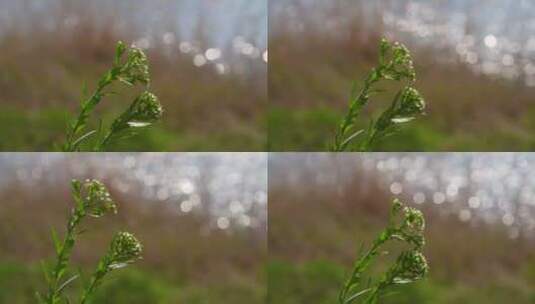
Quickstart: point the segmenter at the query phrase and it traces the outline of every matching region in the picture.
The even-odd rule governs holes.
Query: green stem
[[[89,284],[85,287],[82,293],[80,300],[80,304],[85,304],[96,288],[100,283],[102,279],[106,274],[109,267],[109,257],[106,255],[99,263],[99,265],[96,270],[91,279]]]
[[[97,88],[90,98],[82,102],[82,108],[76,119],[75,123],[70,129],[67,136],[66,143],[63,149],[64,152],[75,152],[78,140],[77,141],[76,137],[81,131],[87,120],[89,113],[101,100],[104,94],[103,92],[105,88],[113,82],[117,77],[118,71],[118,67],[114,67],[106,73],[104,77],[100,80]]]
[[[360,279],[359,275],[369,264],[373,257],[377,255],[378,251],[378,248],[388,240],[388,238],[379,237],[379,238],[375,240],[370,249],[362,256],[357,260],[350,276],[346,282],[344,286],[339,295],[339,300],[340,304],[348,304],[352,302],[356,297],[350,296],[348,299],[348,294],[352,287],[359,283]],[[385,234],[384,231],[381,236]]]
[[[71,215],[67,226],[67,230],[66,235],[62,243],[60,252],[57,254],[57,258],[55,266],[52,272],[51,281],[46,299],[46,304],[54,304],[59,303],[60,298],[59,297],[61,292],[60,283],[61,278],[62,278],[67,265],[70,259],[70,255],[74,244],[75,231],[77,226],[85,215],[85,211],[82,209],[76,208]]]
[[[360,92],[350,103],[349,110],[342,122],[339,126],[335,136],[335,142],[330,151],[337,152],[342,152],[347,144],[346,140],[347,134],[354,122],[355,118],[359,116],[361,111],[368,101],[369,92],[373,84],[379,80],[377,76],[378,75],[378,71],[374,69],[367,77],[364,82],[364,85]]]
[[[119,132],[124,129],[128,122],[131,118],[132,109],[136,106],[137,102],[137,98],[123,114],[122,114],[114,121],[110,127],[110,129],[105,136],[101,142],[95,147],[95,151],[103,151],[109,143],[115,134]]]

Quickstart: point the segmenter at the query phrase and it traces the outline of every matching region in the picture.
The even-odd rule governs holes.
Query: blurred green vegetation
[[[331,304],[336,301],[340,285],[344,282],[347,272],[342,264],[326,260],[318,260],[310,261],[299,264],[281,260],[272,260],[268,266],[268,283],[270,287],[268,293],[268,303],[287,304],[302,303]],[[418,283],[400,286],[384,299],[381,303],[390,304],[434,303],[441,304],[486,303],[490,304],[519,303],[526,304],[535,302],[535,290],[528,288],[525,284],[519,283],[519,279],[506,279],[496,278],[495,282],[490,283],[468,284],[462,282],[442,281],[431,278]],[[533,264],[529,270],[534,272]]]
[[[317,186],[304,189],[296,184],[288,185],[281,183],[270,184],[269,225],[268,237],[269,255],[267,268],[268,278],[268,303],[279,304],[310,303],[321,304],[336,303],[339,290],[351,270],[361,244],[369,244],[386,225],[391,198],[389,194],[375,183],[373,175],[359,176],[343,181],[338,187]],[[424,250],[430,266],[429,276],[423,281],[390,289],[392,294],[381,303],[389,304],[436,303],[442,304],[486,303],[490,304],[513,303],[526,304],[535,302],[535,245],[532,238],[510,239],[505,229],[499,225],[472,224],[460,222],[456,215],[442,216],[436,206],[419,205],[426,217],[426,243]],[[378,257],[371,267],[373,274],[378,274],[389,266],[395,254]],[[384,251],[393,253],[400,250],[398,244],[392,244]],[[322,172],[328,176],[331,172]],[[317,176],[307,176],[312,179]]]
[[[268,86],[270,98],[268,117],[269,151],[326,151],[332,143],[337,125],[347,110],[348,100],[353,80],[359,83],[376,63],[378,54],[378,44],[381,34],[359,31],[356,24],[351,24],[351,39],[343,39],[336,35],[330,36],[310,31],[297,34],[280,30],[270,34],[270,67],[268,75]],[[422,93],[427,103],[426,115],[403,126],[401,131],[380,144],[376,150],[381,151],[530,151],[535,149],[535,123],[535,106],[534,102],[535,89],[524,86],[521,82],[510,82],[477,75],[462,64],[455,62],[447,64],[436,63],[438,58],[446,55],[414,45],[408,45],[413,54],[418,79],[416,86]],[[381,108],[388,106],[391,99],[390,93],[395,91],[392,83],[384,82],[379,85],[389,93],[373,97],[367,112],[363,113],[359,122],[361,127],[366,127],[371,118],[377,117]]]
[[[264,150],[263,142],[266,136],[244,127],[231,130],[224,128],[214,130],[208,134],[201,130],[174,130],[166,127],[165,122],[156,124],[150,128],[141,131],[131,137],[116,142],[111,145],[110,151],[153,151],[157,152],[166,151],[240,151],[240,146],[245,150]],[[59,150],[59,146],[63,143],[67,124],[71,122],[73,113],[69,113],[64,109],[56,107],[42,108],[35,110],[25,110],[10,106],[0,107],[0,151],[44,151]],[[111,112],[103,115],[105,121],[111,121],[114,117]],[[112,112],[118,116],[120,108]],[[264,123],[258,122],[259,126]]]
[[[106,304],[119,303],[140,304],[153,303],[157,304],[174,303],[208,304],[217,303],[263,303],[263,288],[246,281],[224,280],[210,286],[205,286],[188,282],[178,282],[164,278],[153,272],[138,270],[134,268],[123,270],[111,275],[97,291],[90,303],[99,303]],[[1,261],[0,266],[0,303],[23,304],[35,302],[35,288],[40,286],[42,291],[44,287],[43,280],[39,265],[31,265],[15,262]],[[80,284],[73,284],[74,288],[69,289],[67,294],[74,301],[81,290]]]
[[[454,133],[449,133],[441,129],[428,119],[424,117],[405,125],[395,134],[378,144],[377,151],[420,152],[453,151],[496,151],[498,146],[500,150],[509,151],[530,151],[535,149],[535,137],[522,133],[516,132],[513,127],[496,130],[492,129],[484,130],[476,134],[465,133],[459,130]],[[269,111],[268,133],[270,134],[268,143],[270,151],[327,151],[332,143],[334,136],[334,129],[345,114],[343,111],[322,106],[306,108],[290,109],[280,106],[272,106]],[[535,115],[527,113],[524,121],[535,120]],[[362,128],[366,128],[366,121],[362,119],[358,125]]]

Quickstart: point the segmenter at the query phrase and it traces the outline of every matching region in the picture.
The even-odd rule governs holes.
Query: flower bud
[[[399,257],[397,263],[399,266],[399,272],[394,279],[394,283],[400,284],[405,283],[409,283],[420,279],[424,277],[428,272],[428,265],[425,256],[420,252],[415,250],[411,250],[403,253]]]
[[[130,263],[134,262],[136,260],[141,258],[142,250],[143,250],[142,245],[136,238],[134,235],[128,232],[118,232],[114,237],[112,241],[109,253],[110,261],[109,267],[113,269],[123,267]]]
[[[425,222],[423,214],[421,211],[414,208],[406,208],[405,212],[405,221],[409,227],[413,228],[418,231],[423,231],[425,227]]]
[[[162,107],[157,97],[153,94],[145,90],[134,102],[130,114],[131,120],[129,123],[129,125],[133,126],[132,123],[142,123],[146,122],[149,123],[160,119],[162,115],[163,111]]]
[[[140,83],[146,84],[150,82],[149,69],[148,64],[148,60],[144,52],[140,49],[136,47],[133,47],[129,49],[126,61],[121,71],[121,80],[133,85],[137,82],[142,82]]]
[[[386,79],[397,80],[407,79],[414,82],[416,78],[416,73],[413,65],[413,61],[409,51],[404,45],[397,42],[393,44],[389,43],[387,40],[383,39],[380,46],[380,63],[383,67],[381,75]]]
[[[111,198],[110,194],[108,190],[103,183],[97,180],[91,180],[87,179],[83,184],[81,189],[82,193],[82,197],[85,209],[87,213],[91,216],[95,217],[99,217],[103,215],[107,212],[117,213],[117,207],[115,203]]]
[[[403,116],[419,114],[423,113],[425,109],[425,102],[423,98],[419,92],[415,89],[411,87],[407,87],[403,92],[401,98],[400,109],[398,115]]]

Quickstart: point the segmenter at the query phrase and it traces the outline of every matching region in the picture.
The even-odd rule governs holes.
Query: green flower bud
[[[114,237],[112,241],[109,253],[109,261],[110,259],[109,268],[112,269],[121,268],[141,258],[142,250],[143,250],[142,245],[135,237],[134,235],[128,232],[118,232]]]
[[[394,232],[389,236],[394,239],[406,242],[412,245],[414,249],[422,249],[425,243],[423,232],[425,228],[425,220],[422,212],[417,209],[405,206],[397,199],[394,199],[391,210],[391,225],[390,229]]]
[[[397,80],[407,79],[412,82],[416,80],[416,73],[413,65],[413,61],[409,51],[404,45],[397,42],[393,44],[389,43],[387,40],[383,39],[380,45],[380,58],[379,60],[381,68],[381,75],[384,79]]]
[[[397,214],[403,209],[403,205],[399,199],[395,198],[393,201],[391,209],[392,213],[393,214]]]
[[[134,101],[131,110],[130,117],[131,119],[128,124],[131,126],[143,126],[151,123],[160,119],[162,115],[163,110],[158,98],[153,94],[147,91],[145,91]]]
[[[425,227],[425,220],[422,212],[421,211],[414,208],[410,208],[408,206],[404,212],[405,214],[405,221],[409,227],[413,228],[418,231],[423,231]]]
[[[103,215],[108,212],[117,213],[117,207],[115,203],[111,198],[110,194],[108,190],[103,183],[97,180],[91,179],[86,179],[82,185],[81,190],[82,198],[85,209],[88,215],[95,217],[99,217]]]
[[[422,114],[425,109],[425,102],[422,96],[417,90],[412,87],[407,87],[403,92],[401,97],[400,110],[399,115],[409,115]]]
[[[422,278],[427,274],[429,269],[425,256],[421,252],[414,250],[403,252],[398,258],[397,263],[397,272],[393,279],[393,284],[399,284],[410,283],[414,281],[418,280]]]
[[[121,81],[125,82],[129,84],[133,85],[137,82],[148,84],[150,81],[148,62],[147,56],[145,54],[142,50],[136,47],[131,47],[128,51],[126,62],[121,69],[121,73],[120,77]]]

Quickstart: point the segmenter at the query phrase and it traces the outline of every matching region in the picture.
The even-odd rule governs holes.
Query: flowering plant
[[[362,253],[357,260],[351,274],[344,285],[341,289],[339,295],[339,304],[347,304],[356,303],[357,300],[362,299],[364,304],[376,304],[385,291],[395,285],[412,283],[421,279],[428,273],[429,269],[426,259],[422,252],[425,241],[424,235],[425,221],[424,217],[421,211],[410,207],[404,206],[399,200],[395,199],[392,205],[390,213],[389,223],[386,228],[382,231],[372,244],[371,247]],[[399,241],[410,247],[400,253],[394,263],[379,279],[374,282],[370,279],[366,288],[362,288],[364,275],[365,272],[373,261],[381,253],[381,249],[388,241]]]
[[[52,228],[52,237],[54,244],[56,256],[56,262],[51,265],[42,264],[45,277],[48,287],[46,295],[37,294],[38,303],[48,304],[70,303],[68,299],[63,295],[64,289],[81,275],[74,275],[67,279],[63,279],[68,271],[71,254],[81,230],[79,227],[83,219],[87,216],[98,218],[108,213],[117,213],[117,205],[111,198],[109,191],[102,182],[95,180],[86,180],[82,182],[74,180],[70,183],[75,204],[68,220],[64,239],[60,240],[56,232]],[[121,268],[141,258],[142,244],[129,232],[119,232],[114,237],[108,251],[99,263],[97,269],[84,289],[80,298],[80,303],[85,303],[101,283],[106,274],[115,269]]]
[[[413,87],[416,80],[416,74],[410,53],[406,47],[398,42],[392,43],[382,38],[379,49],[379,59],[378,66],[372,69],[364,81],[362,88],[359,92],[355,82],[351,93],[348,111],[338,126],[331,150],[337,152],[350,150],[371,151],[381,139],[395,132],[401,124],[411,121],[417,116],[423,114],[425,109],[425,102],[420,93]],[[390,80],[407,83],[398,91],[391,104],[376,120],[372,119],[367,129],[357,130],[355,126],[357,119],[365,107],[369,104],[371,96],[383,91],[374,87],[382,80]],[[353,142],[359,137],[363,138],[357,145]]]
[[[113,139],[117,139],[126,134],[131,133],[136,129],[149,126],[154,122],[160,119],[162,115],[162,108],[157,97],[148,91],[150,83],[150,77],[147,57],[143,51],[136,47],[126,47],[123,42],[119,42],[116,47],[115,58],[112,68],[105,73],[99,81],[95,92],[89,97],[82,100],[80,112],[75,120],[68,127],[66,141],[62,147],[62,151],[69,152],[78,151],[82,150],[82,144],[86,142],[92,137],[97,137],[91,150],[98,151],[106,150]],[[118,117],[114,121],[108,131],[103,131],[101,126],[96,130],[92,130],[84,133],[85,128],[89,120],[90,115],[105,96],[112,94],[112,92],[106,92],[106,88],[116,82],[120,82],[129,86],[133,86],[139,83],[145,86],[145,90],[133,101],[129,108]]]

